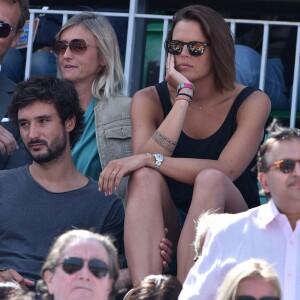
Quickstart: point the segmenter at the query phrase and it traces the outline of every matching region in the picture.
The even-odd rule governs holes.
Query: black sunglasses
[[[296,163],[297,162],[299,162],[300,164],[300,160],[284,159],[277,161],[271,164],[267,169],[268,170],[272,167],[274,166],[283,173],[286,174],[288,174],[294,171]]]
[[[62,41],[55,41],[55,43],[53,47],[53,51],[57,56],[62,55],[64,55],[68,47],[74,54],[83,54],[86,52],[87,48],[87,47],[91,47],[98,48],[97,46],[88,45],[85,40],[81,39],[74,39],[69,42],[69,43]]]
[[[4,38],[8,37],[11,31],[17,28],[14,28],[8,23],[2,20],[0,20],[0,38]]]
[[[184,45],[186,45],[190,55],[195,56],[200,56],[204,53],[206,46],[211,46],[209,45],[211,44],[199,41],[184,42],[176,40],[166,40],[165,43],[165,48],[167,52],[173,55],[177,55],[181,54],[183,49]]]
[[[244,295],[246,296],[238,296],[234,299],[237,300],[280,300],[279,297],[271,296],[265,296],[260,298],[256,298],[252,296],[248,296]]]
[[[82,258],[76,257],[66,257],[61,264],[63,269],[65,273],[70,274],[72,274],[82,269],[84,265],[84,261]],[[88,261],[88,267],[91,273],[96,277],[100,279],[104,277],[105,277],[108,272],[108,265],[103,261],[99,259],[92,259]]]

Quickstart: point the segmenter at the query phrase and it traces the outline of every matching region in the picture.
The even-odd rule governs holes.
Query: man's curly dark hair
[[[12,121],[17,122],[18,120],[18,114],[19,110],[35,102],[39,102],[52,103],[56,109],[63,125],[64,125],[66,120],[76,116],[76,123],[74,128],[70,133],[70,143],[71,149],[73,148],[83,132],[84,124],[84,113],[80,106],[78,94],[72,82],[65,79],[60,79],[53,77],[44,75],[32,76],[31,78],[16,85],[15,91],[13,95],[13,99],[9,108],[9,115]]]

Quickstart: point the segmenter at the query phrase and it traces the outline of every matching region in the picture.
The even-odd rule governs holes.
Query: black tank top
[[[220,128],[213,134],[210,137],[202,139],[194,139],[181,132],[178,142],[174,151],[171,157],[193,158],[217,160],[225,147],[237,128],[236,117],[237,112],[240,106],[247,97],[258,89],[251,87],[245,87],[236,98],[229,112]],[[257,182],[257,173],[250,170],[256,165],[256,156],[254,156],[251,162],[244,172],[234,182],[235,185],[239,190],[250,208],[260,205]],[[171,195],[174,201],[176,206],[186,212],[188,211],[192,198],[193,186],[165,177],[170,190]],[[166,81],[163,81],[155,86],[159,95],[165,118],[172,108],[172,105]]]

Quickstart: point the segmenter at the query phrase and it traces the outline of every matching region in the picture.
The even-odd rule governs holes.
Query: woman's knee
[[[225,174],[218,170],[214,169],[208,169],[199,173],[196,178],[195,183],[195,187],[200,187],[198,186],[205,187],[205,189],[207,189],[211,188],[212,189],[225,189],[228,184],[229,179]]]
[[[130,177],[128,185],[128,190],[126,202],[127,203],[137,200],[136,201],[142,202],[144,198],[147,202],[147,197],[151,195],[151,201],[159,197],[154,197],[155,193],[160,193],[161,188],[166,185],[166,183],[162,175],[158,172],[154,170],[144,167],[146,168],[141,168],[133,172]],[[135,196],[139,195],[139,197]]]
[[[158,184],[163,179],[162,175],[158,172],[152,169],[145,167],[132,172],[131,177],[130,175],[129,185],[134,186],[147,185],[149,188],[149,186]]]

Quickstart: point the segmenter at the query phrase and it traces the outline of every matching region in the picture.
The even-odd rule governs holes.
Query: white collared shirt
[[[232,219],[226,220],[222,219],[222,223],[214,225],[208,235],[204,245],[203,254],[191,269],[183,285],[183,289],[179,297],[179,300],[191,299],[214,300],[216,296],[218,288],[222,282],[227,272],[238,263],[253,258],[257,258],[264,259],[271,264],[277,271],[281,285],[283,296],[283,300],[300,300],[300,220],[298,220],[294,232],[285,214],[280,214],[273,201],[271,199],[268,203],[242,213],[235,214]]]

